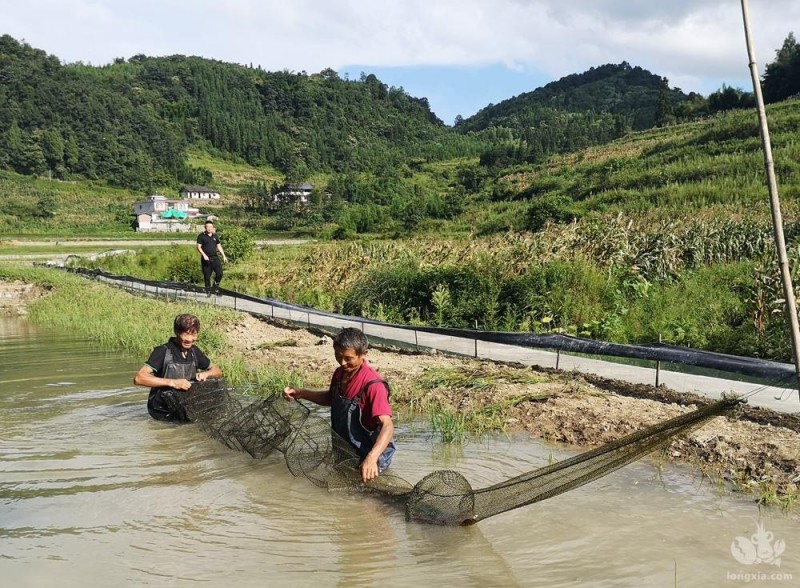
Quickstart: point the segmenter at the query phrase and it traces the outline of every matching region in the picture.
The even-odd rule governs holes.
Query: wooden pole
[[[800,390],[800,326],[798,322],[797,310],[784,237],[782,217],[781,213],[770,138],[765,109],[751,35],[748,0],[741,0],[744,28],[748,54],[751,77],[756,101],[765,166],[767,177],[774,233],[782,281],[787,314],[790,326],[798,390]]]

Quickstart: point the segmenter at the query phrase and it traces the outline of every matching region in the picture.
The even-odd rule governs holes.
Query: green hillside
[[[479,191],[488,201],[480,221],[493,223],[480,229],[490,233],[499,226],[512,230],[538,230],[547,222],[570,222],[577,218],[621,214],[640,214],[677,220],[695,216],[705,210],[717,215],[766,215],[766,176],[755,111],[732,111],[697,121],[627,135],[608,144],[550,158],[544,163],[513,166],[499,172],[489,194]],[[776,173],[784,203],[792,209],[800,193],[800,145],[796,139],[800,130],[800,100],[790,100],[767,107]]]
[[[484,164],[499,168],[512,163],[541,161],[549,155],[605,143],[630,131],[688,119],[708,111],[705,99],[670,88],[664,78],[626,63],[596,67],[486,108],[453,128],[446,127],[430,110],[427,99],[410,96],[401,88],[389,87],[373,75],[363,74],[359,80],[342,79],[330,68],[317,73],[274,72],[197,57],[174,56],[156,58],[138,55],[100,67],[61,63],[58,58],[5,35],[0,40],[0,131],[7,140],[0,144],[0,167],[26,175],[95,180],[145,193],[167,186],[210,183],[209,169],[187,159],[187,149],[274,170],[293,182],[305,181],[315,174],[328,174],[333,180],[327,190],[348,201],[357,191],[364,200],[364,187],[343,189],[355,174],[372,174],[381,179],[425,163],[479,156]]]
[[[223,194],[223,206],[212,211],[253,231],[286,231],[340,239],[366,234],[400,236],[422,233],[485,234],[508,231],[538,231],[547,224],[618,214],[680,217],[686,211],[750,210],[763,192],[763,172],[755,117],[745,92],[724,87],[707,99],[670,88],[666,79],[628,63],[597,67],[491,106],[450,129],[431,113],[426,99],[413,97],[366,74],[358,80],[341,79],[331,69],[315,74],[274,72],[195,57],[151,58],[139,55],[101,67],[67,63],[5,35],[0,40],[0,181],[5,196],[0,202],[0,227],[25,233],[74,231],[111,233],[131,231],[131,202],[153,193],[175,196],[183,183],[208,185]],[[777,171],[788,203],[797,193],[797,102],[787,101],[769,106]],[[782,101],[796,88],[788,80],[800,62],[800,49],[791,34],[764,75],[765,94]],[[310,181],[315,188],[311,202],[275,205],[273,195],[286,182]]]
[[[459,126],[461,131],[479,131],[491,127],[507,127],[519,130],[548,121],[553,112],[611,114],[612,120],[620,129],[643,130],[667,122],[670,115],[684,118],[689,115],[692,103],[701,97],[693,93],[687,95],[677,88],[670,88],[667,80],[639,67],[624,62],[617,65],[609,64],[590,69],[584,73],[570,75],[534,90],[486,107],[471,117],[463,120]]]
[[[453,134],[431,113],[427,100],[411,97],[401,89],[388,87],[372,75],[357,81],[342,80],[331,69],[315,74],[266,71],[194,57],[151,58],[140,55],[102,67],[68,64],[5,35],[0,38],[0,129],[9,141],[0,148],[0,166],[28,175],[51,174],[60,179],[79,176],[139,190],[185,182],[193,183],[205,177],[204,171],[186,164],[186,146],[208,150],[258,166],[271,166],[295,181],[319,171],[333,172],[362,171],[400,164],[416,152],[439,158],[479,152],[478,142]]]
[[[210,185],[223,193],[224,208],[212,211],[255,231],[292,231],[318,235],[442,233],[459,234],[538,230],[548,223],[572,223],[575,219],[612,217],[619,214],[675,221],[701,214],[729,217],[767,218],[765,175],[755,112],[735,110],[697,121],[629,134],[610,143],[552,157],[541,163],[523,164],[498,169],[480,164],[477,157],[418,163],[376,172],[334,174],[321,172],[308,177],[317,186],[332,186],[344,194],[302,207],[262,208],[253,195],[259,186],[281,184],[285,175],[273,168],[232,161],[193,147],[187,151],[187,165],[208,170],[212,177]],[[5,232],[50,233],[77,231],[83,234],[131,232],[131,204],[145,194],[140,191],[110,187],[102,181],[45,179],[0,171],[0,226]],[[800,101],[790,100],[767,107],[778,180],[784,205],[790,214],[800,193],[800,145],[796,139],[800,126]],[[165,187],[160,193],[177,197],[177,188]]]

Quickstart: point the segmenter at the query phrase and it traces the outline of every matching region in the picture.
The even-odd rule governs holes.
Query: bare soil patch
[[[41,286],[33,284],[26,284],[22,282],[14,282],[0,281],[0,316],[24,316],[27,312],[27,305],[31,302],[47,294],[47,290]]]
[[[369,362],[392,384],[394,404],[402,412],[405,402],[431,369],[453,369],[462,373],[479,372],[483,381],[495,371],[496,376],[491,385],[438,388],[431,391],[442,405],[462,413],[488,407],[500,407],[503,425],[507,431],[525,431],[536,437],[581,448],[589,448],[611,441],[709,402],[703,397],[675,392],[667,388],[641,385],[549,369],[539,369],[518,365],[501,365],[478,360],[426,354],[412,354],[384,348],[370,348]],[[759,500],[780,502],[789,507],[797,495],[800,481],[800,419],[797,414],[785,414],[746,406],[729,416],[715,418],[687,435],[674,440],[662,454],[665,460],[689,464],[722,485],[753,493]],[[309,386],[325,387],[335,365],[330,338],[318,333],[273,324],[244,314],[228,332],[231,345],[251,364],[265,364],[302,371]]]

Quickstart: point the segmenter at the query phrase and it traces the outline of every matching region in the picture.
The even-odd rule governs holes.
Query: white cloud
[[[664,3],[635,0],[140,0],[2,0],[0,33],[9,33],[68,62],[79,61],[101,64],[139,53],[148,55],[191,54],[233,62],[258,64],[269,70],[317,71],[356,63],[377,66],[407,66],[438,65],[475,66],[497,63],[523,69],[533,69],[558,77],[605,63],[626,61],[674,79],[690,83],[748,76],[740,3],[733,0],[670,0]],[[750,2],[757,56],[761,65],[771,60],[794,23],[800,23],[800,3],[795,0],[755,0]]]

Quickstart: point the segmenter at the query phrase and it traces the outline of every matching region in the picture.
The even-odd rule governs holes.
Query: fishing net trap
[[[414,485],[388,471],[367,483],[362,482],[359,470],[359,458],[354,448],[332,430],[328,420],[314,414],[302,402],[287,402],[277,393],[261,396],[228,387],[222,379],[193,383],[191,390],[178,392],[178,397],[191,421],[210,437],[237,451],[245,452],[258,460],[279,451],[284,457],[289,471],[296,476],[303,476],[319,487],[334,491],[369,491],[391,499],[404,508],[407,520],[442,525],[470,525],[489,517],[552,497],[600,478],[665,445],[673,438],[735,408],[742,400],[735,398],[725,398],[674,418],[655,424],[597,448],[484,488],[474,489],[464,476],[453,470],[433,471]]]

